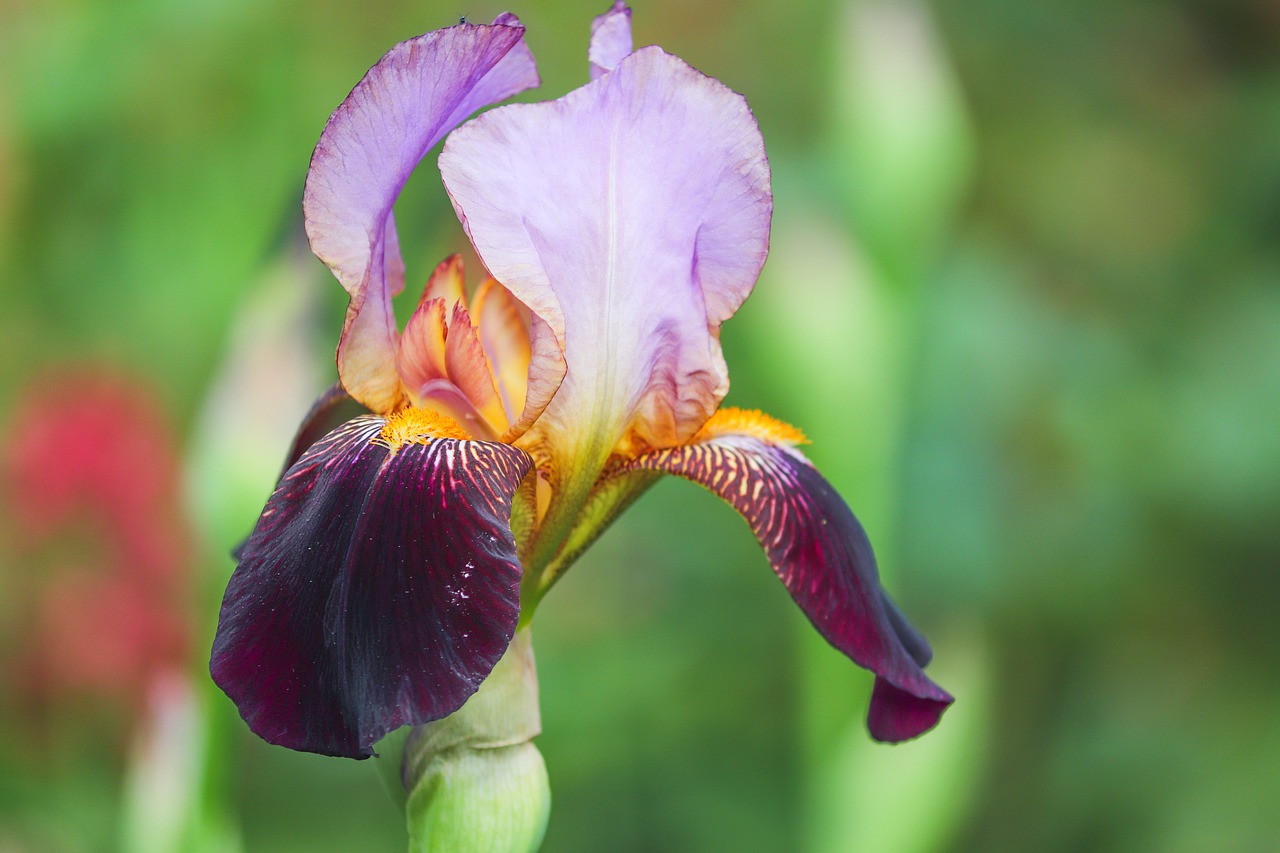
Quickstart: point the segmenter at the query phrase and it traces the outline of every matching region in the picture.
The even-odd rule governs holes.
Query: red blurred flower
[[[29,703],[42,706],[64,697],[106,698],[133,709],[145,701],[149,685],[165,671],[183,667],[190,640],[185,603],[192,541],[179,496],[178,459],[171,429],[142,382],[104,373],[100,368],[81,368],[38,376],[19,396],[0,439],[0,496],[8,510],[6,588],[14,590],[6,621],[14,639],[2,665],[12,673],[8,680]]]

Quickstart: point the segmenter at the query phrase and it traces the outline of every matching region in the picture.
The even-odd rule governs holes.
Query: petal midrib
[[[607,264],[604,285],[604,298],[605,306],[603,328],[604,334],[596,343],[604,349],[604,366],[601,393],[596,397],[591,422],[598,427],[594,435],[593,451],[605,450],[598,445],[608,442],[611,446],[619,437],[604,438],[601,433],[607,415],[615,409],[613,398],[616,384],[614,380],[617,361],[610,339],[617,312],[615,301],[618,290],[616,282],[619,220],[617,197],[617,155],[618,133],[616,125],[610,131],[607,165],[606,215],[607,229]]]
[[[582,426],[589,426],[575,452],[555,459],[565,468],[557,472],[560,476],[552,502],[535,535],[527,572],[538,580],[539,595],[545,592],[553,578],[542,579],[540,575],[566,542],[600,472],[619,439],[614,396],[616,388],[615,375],[617,361],[609,333],[617,315],[617,253],[619,238],[618,173],[618,127],[610,127],[606,168],[605,228],[607,257],[603,283],[602,328],[605,333],[595,340],[595,350],[588,359],[604,366],[593,374],[600,378]],[[573,361],[584,354],[575,351],[570,358],[568,379],[572,382]],[[566,356],[572,343],[566,340]]]

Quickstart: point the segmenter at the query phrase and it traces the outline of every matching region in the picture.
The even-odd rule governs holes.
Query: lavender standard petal
[[[445,185],[479,255],[496,278],[549,324],[566,355],[568,376],[537,425],[559,464],[593,464],[629,433],[657,447],[687,439],[716,408],[729,384],[718,340],[718,326],[734,312],[752,289],[767,251],[771,198],[763,140],[743,97],[653,46],[628,55],[608,74],[554,102],[503,107],[484,114],[451,135],[440,158]]]
[[[607,12],[593,19],[591,26],[591,39],[589,49],[590,79],[594,80],[613,69],[624,58],[632,52],[631,17],[631,10],[623,0],[617,0]]]
[[[427,150],[475,111],[538,84],[535,64],[513,16],[504,15],[496,25],[461,25],[428,33],[395,46],[372,68],[331,116],[313,154],[304,192],[304,221],[313,252],[329,266],[351,297],[339,358],[339,371],[348,392],[375,411],[387,411],[398,402],[394,370],[395,325],[389,299],[403,287],[403,270],[392,215],[392,206],[408,178]]]

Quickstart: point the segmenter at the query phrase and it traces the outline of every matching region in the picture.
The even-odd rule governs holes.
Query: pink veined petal
[[[593,19],[591,27],[591,38],[589,50],[590,78],[594,80],[613,69],[624,58],[632,52],[631,17],[631,10],[623,0],[616,0],[612,7],[605,13]]]
[[[282,477],[310,447],[332,430],[364,413],[364,408],[351,397],[339,383],[334,383],[315,400],[299,426],[286,457],[281,473]],[[239,562],[248,541],[247,537],[233,548],[230,555]]]
[[[352,396],[375,411],[387,411],[398,403],[401,393],[395,373],[396,333],[389,299],[403,288],[403,269],[391,209],[407,179],[426,151],[475,111],[538,84],[533,57],[522,39],[523,29],[512,15],[503,15],[492,26],[464,24],[428,33],[395,46],[371,69],[329,119],[313,155],[304,193],[304,221],[313,252],[331,268],[351,298],[338,355],[339,376]]]
[[[487,113],[452,134],[439,158],[445,185],[479,255],[493,275],[547,324],[556,341],[535,333],[530,395],[538,383],[538,364],[557,344],[564,349],[568,375],[533,430],[561,469],[577,467],[576,479],[591,479],[618,444],[668,446],[685,441],[713,413],[729,387],[717,330],[749,294],[766,255],[772,202],[763,140],[743,97],[653,46],[625,57],[612,72],[554,102],[503,107]]]
[[[353,400],[338,383],[334,383],[320,394],[304,417],[297,431],[286,458],[281,474],[288,470],[308,448],[333,429],[363,413],[358,403]]]

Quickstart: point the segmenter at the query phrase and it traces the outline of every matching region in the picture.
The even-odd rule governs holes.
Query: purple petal
[[[631,19],[631,10],[623,0],[616,0],[612,7],[605,13],[593,19],[591,27],[591,38],[589,50],[590,79],[594,80],[613,69],[618,63],[632,52]]]
[[[608,74],[554,102],[503,107],[486,113],[452,134],[439,158],[446,186],[479,255],[494,276],[547,323],[557,340],[535,343],[535,353],[558,344],[565,353],[568,376],[533,429],[561,468],[599,462],[625,437],[659,447],[686,441],[713,412],[729,386],[717,330],[749,294],[766,255],[771,204],[768,166],[758,128],[743,98],[656,47],[633,52]]]
[[[520,568],[509,524],[512,494],[531,467],[531,459],[513,446],[435,438],[424,444],[407,444],[394,453],[376,442],[385,421],[365,415],[342,426],[313,445],[285,475],[263,511],[225,593],[211,660],[212,677],[235,703],[252,730],[271,743],[322,754],[361,758],[372,755],[372,744],[396,727],[438,719],[455,711],[476,690],[509,645],[519,614]]]
[[[403,288],[403,271],[391,209],[404,184],[426,151],[475,111],[538,84],[533,57],[522,39],[524,31],[512,15],[504,15],[493,25],[460,25],[429,33],[394,46],[365,76],[329,119],[313,155],[304,193],[304,219],[313,252],[329,266],[351,297],[339,358],[340,377],[352,395],[375,411],[387,411],[398,402],[399,387],[395,375],[395,325],[389,299]]]
[[[683,447],[652,452],[636,459],[626,468],[664,471],[698,482],[729,502],[744,516],[764,548],[777,575],[822,636],[851,659],[876,674],[867,727],[875,739],[894,743],[916,737],[933,727],[953,699],[921,671],[931,655],[924,639],[908,624],[880,587],[875,559],[865,532],[841,497],[807,460],[794,450],[745,435],[728,435]]]

